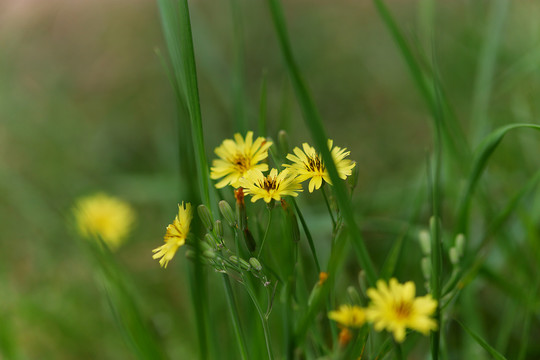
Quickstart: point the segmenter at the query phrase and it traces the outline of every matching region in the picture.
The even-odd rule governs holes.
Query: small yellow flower
[[[244,178],[240,179],[240,184],[244,189],[244,193],[252,195],[252,202],[262,198],[267,204],[273,199],[279,202],[284,195],[297,196],[299,191],[302,191],[301,186],[294,175],[292,175],[286,168],[278,174],[277,169],[272,169],[269,174],[265,176],[260,170],[252,170],[248,171]]]
[[[379,280],[377,283],[377,289],[369,288],[366,293],[372,302],[366,311],[366,316],[369,321],[374,323],[374,327],[377,332],[385,329],[393,333],[394,339],[398,342],[402,342],[405,337],[405,329],[408,328],[419,331],[426,336],[432,330],[436,330],[438,324],[430,317],[435,312],[437,305],[437,301],[433,300],[430,294],[420,297],[415,297],[415,286],[413,282],[407,282],[404,284],[399,284],[395,278],[391,278],[388,287],[385,281]]]
[[[366,316],[363,308],[355,305],[341,305],[337,311],[331,311],[328,316],[332,320],[338,322],[341,326],[349,328],[351,327],[358,328],[363,326],[366,320]]]
[[[89,238],[92,237],[100,237],[108,246],[112,250],[117,249],[122,243],[128,234],[133,224],[135,217],[134,212],[130,206],[121,200],[102,193],[80,198],[77,202],[73,210],[77,227],[82,236]]]
[[[253,132],[251,130],[246,134],[245,141],[239,133],[234,134],[234,141],[230,139],[225,139],[220,146],[215,149],[215,153],[220,159],[213,160],[212,164],[210,177],[214,180],[224,178],[216,184],[216,188],[222,188],[230,184],[235,188],[240,186],[239,181],[250,170],[268,171],[268,165],[264,163],[258,164],[268,157],[268,150],[272,143],[259,136],[254,142],[253,139]]]
[[[290,165],[286,164],[284,166],[289,168],[298,175],[298,181],[302,182],[308,179],[311,179],[309,183],[309,192],[313,192],[314,189],[319,189],[324,181],[330,184],[332,184],[327,170],[323,162],[320,154],[312,147],[308,143],[303,143],[303,151],[296,147],[293,150],[294,154],[288,154],[286,158],[294,163]],[[345,179],[352,174],[352,170],[355,166],[355,162],[345,158],[351,153],[345,148],[333,147],[333,140],[329,139],[328,146],[339,175],[341,179]]]
[[[179,207],[179,212],[172,224],[169,224],[166,229],[166,233],[164,237],[165,244],[153,250],[153,259],[161,258],[159,262],[162,267],[166,268],[169,262],[174,256],[178,248],[184,244],[190,229],[190,225],[192,218],[192,213],[191,204],[187,203],[185,206],[183,202]]]

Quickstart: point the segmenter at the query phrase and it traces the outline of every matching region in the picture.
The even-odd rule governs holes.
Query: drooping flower
[[[234,136],[234,140],[228,139],[224,140],[222,144],[214,150],[219,159],[213,159],[210,176],[213,180],[224,178],[216,184],[216,188],[222,188],[230,184],[235,188],[240,186],[239,181],[250,170],[268,171],[268,165],[265,163],[259,163],[268,157],[268,150],[272,143],[259,136],[254,142],[253,139],[253,132],[249,131],[246,135],[245,140],[238,132]]]
[[[162,258],[158,261],[162,267],[166,268],[169,262],[174,256],[179,247],[185,244],[185,240],[188,235],[192,218],[192,213],[191,204],[187,203],[185,206],[183,202],[179,207],[179,211],[172,224],[169,224],[166,229],[166,233],[164,237],[165,244],[153,250],[153,258],[155,259]]]
[[[338,310],[329,312],[328,317],[332,320],[338,322],[341,326],[349,328],[358,328],[363,326],[366,320],[366,316],[363,308],[355,305],[341,305]]]
[[[376,289],[372,288],[367,290],[367,294],[372,302],[366,310],[366,316],[369,321],[374,323],[374,327],[377,332],[385,329],[393,333],[394,338],[397,342],[401,342],[405,339],[406,328],[416,330],[426,335],[432,330],[436,330],[437,324],[435,320],[430,317],[435,312],[437,305],[437,301],[433,300],[430,294],[420,297],[415,297],[415,286],[413,282],[407,282],[404,284],[399,284],[395,278],[391,278],[388,286],[384,280],[378,280]]]
[[[267,204],[273,199],[279,202],[283,196],[297,196],[299,191],[302,191],[301,186],[295,175],[291,174],[286,168],[278,174],[277,169],[272,169],[268,175],[264,175],[260,170],[252,170],[248,171],[244,178],[240,179],[240,184],[244,189],[244,193],[252,195],[251,201],[254,202],[262,198]]]
[[[298,181],[301,182],[310,179],[309,188],[310,192],[321,187],[323,180],[327,183],[332,184],[327,170],[322,160],[322,156],[312,147],[306,143],[302,143],[303,151],[296,146],[293,150],[294,154],[288,154],[286,158],[294,163],[292,164],[283,165],[298,175]],[[329,139],[328,146],[337,169],[340,178],[345,179],[352,174],[352,170],[355,166],[355,162],[345,158],[351,153],[345,148],[333,147],[333,140]]]
[[[112,250],[117,249],[125,239],[129,232],[135,220],[135,214],[131,207],[125,202],[117,198],[109,196],[103,193],[96,194],[81,198],[77,201],[74,210],[75,219],[77,227],[81,235],[88,238],[95,237],[101,238],[106,245]]]

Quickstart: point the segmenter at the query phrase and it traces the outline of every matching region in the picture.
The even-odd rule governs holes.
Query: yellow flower
[[[332,320],[337,322],[344,327],[348,328],[353,327],[358,328],[363,326],[366,320],[364,309],[358,306],[354,305],[341,305],[337,311],[331,311],[328,316]]]
[[[265,176],[260,170],[252,170],[248,171],[244,178],[240,179],[240,184],[244,189],[244,193],[252,195],[252,203],[261,198],[268,203],[273,199],[280,202],[281,197],[288,195],[293,196],[297,196],[299,191],[302,191],[301,186],[294,175],[292,175],[286,168],[278,174],[277,169],[272,169],[269,174]]]
[[[186,206],[182,201],[182,205],[179,205],[179,212],[172,224],[169,224],[166,229],[166,233],[164,237],[165,244],[153,250],[153,259],[161,258],[159,262],[162,267],[166,268],[169,262],[174,256],[178,248],[184,244],[188,234],[192,217],[192,213],[191,204],[187,202]]]
[[[395,278],[390,279],[389,286],[384,281],[380,280],[377,283],[377,289],[369,288],[366,293],[372,302],[366,311],[366,316],[369,321],[374,323],[374,327],[377,332],[385,329],[393,333],[394,339],[398,342],[402,342],[405,337],[405,329],[408,328],[418,331],[426,335],[432,330],[437,329],[437,322],[429,317],[435,312],[437,305],[437,301],[433,300],[430,294],[420,297],[415,297],[415,286],[413,282],[407,282],[404,284],[399,284]]]
[[[129,232],[133,224],[135,217],[133,210],[128,204],[116,198],[101,193],[81,198],[77,202],[74,209],[75,220],[79,231],[81,235],[88,238],[93,237],[99,237],[113,250],[119,247]]]
[[[309,183],[309,192],[313,192],[313,190],[321,187],[323,180],[328,183],[332,184],[327,170],[323,162],[320,154],[316,152],[314,148],[307,143],[303,143],[303,151],[296,147],[293,150],[294,154],[288,154],[286,158],[294,163],[290,165],[286,164],[284,166],[289,168],[298,175],[298,181],[302,182],[308,179],[311,179]],[[355,162],[345,158],[351,153],[345,148],[333,147],[333,140],[328,139],[328,146],[337,169],[340,178],[345,179],[352,174],[352,170],[355,166]]]
[[[258,137],[253,143],[253,132],[251,130],[246,134],[245,141],[239,133],[234,134],[234,141],[230,139],[224,140],[222,144],[214,150],[220,159],[213,160],[212,164],[210,177],[214,180],[224,178],[216,184],[216,188],[222,188],[229,184],[235,188],[240,187],[239,180],[250,170],[268,171],[268,165],[264,163],[260,164],[258,163],[267,158],[269,147],[273,144],[262,137]]]

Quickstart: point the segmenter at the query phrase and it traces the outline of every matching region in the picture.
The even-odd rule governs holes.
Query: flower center
[[[325,167],[318,155],[313,155],[315,156],[308,156],[307,159],[308,160],[305,164],[306,168],[308,171],[317,172],[323,172],[325,171]]]
[[[269,174],[268,176],[263,179],[264,180],[259,180],[259,187],[263,189],[268,191],[277,189],[279,185],[277,181],[276,177],[271,177]]]
[[[393,310],[395,314],[398,319],[405,319],[409,317],[411,315],[412,311],[412,305],[410,302],[400,301],[396,303],[395,302]]]
[[[237,171],[242,173],[250,169],[250,159],[245,156],[242,154],[237,154],[231,162]]]

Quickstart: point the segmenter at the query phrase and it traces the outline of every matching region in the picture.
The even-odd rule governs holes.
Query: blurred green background
[[[165,272],[151,257],[151,250],[161,244],[165,227],[172,219],[184,192],[185,174],[180,174],[175,98],[156,48],[166,55],[157,6],[154,1],[0,0],[0,346],[4,355],[27,359],[133,359],[113,319],[91,264],[70,228],[71,207],[77,197],[101,190],[129,201],[136,208],[138,220],[130,239],[116,254],[140,293],[140,305],[172,358],[190,359],[197,352],[184,256],[177,256]],[[411,79],[403,59],[371,2],[346,0],[323,1],[287,0],[284,5],[295,52],[334,144],[348,148],[361,171],[355,201],[375,263],[380,263],[411,212],[411,200],[424,191],[426,160],[432,149],[430,116]],[[442,85],[462,128],[473,147],[477,144],[472,116],[480,101],[475,99],[479,65],[495,1],[388,1],[418,57],[431,64],[435,53]],[[485,106],[490,128],[513,122],[538,122],[540,107],[540,3],[533,1],[510,2],[503,13],[500,37]],[[207,153],[212,160],[214,147],[234,133],[235,116],[240,112],[234,107],[235,39],[230,1],[191,1],[192,15]],[[241,110],[256,131],[262,73],[267,75],[269,135],[275,136],[279,129],[287,129],[292,147],[310,140],[289,84],[265,2],[240,0],[246,102]],[[489,181],[482,184],[494,210],[501,207],[539,166],[537,133],[521,132],[509,135],[490,163]],[[537,245],[538,206],[533,197],[520,208],[519,215],[506,230],[507,238],[516,239],[509,249],[494,250],[490,260],[498,274],[508,274],[517,286],[528,287],[535,269],[523,243],[531,239]],[[486,338],[495,341],[498,332],[489,327],[500,320],[500,308],[513,301],[507,293],[481,279],[472,290],[478,306],[477,328],[486,332]],[[331,230],[320,195],[304,199],[323,259],[328,256],[324,239]],[[451,167],[446,174],[449,182],[446,222],[451,223],[457,189],[461,189],[464,176]],[[412,238],[402,265],[416,281],[420,277],[418,247]],[[522,326],[518,320],[509,328],[509,344],[519,344]],[[354,283],[359,266],[352,260],[342,284]],[[428,203],[421,206],[417,227],[427,226]],[[536,340],[540,329],[537,312],[529,335]],[[539,343],[531,343],[530,358],[540,355]],[[227,333],[227,324],[216,324],[218,332]],[[520,255],[531,261],[520,266]],[[474,229],[481,232],[482,218]],[[524,223],[531,224],[525,236]]]

